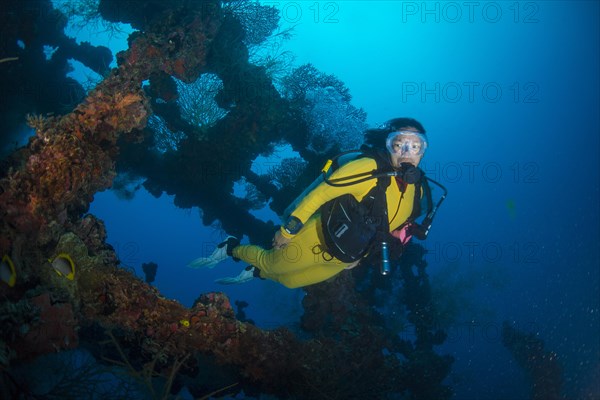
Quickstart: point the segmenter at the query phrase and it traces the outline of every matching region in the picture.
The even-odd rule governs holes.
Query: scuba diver
[[[382,275],[389,273],[390,258],[397,259],[412,236],[425,239],[436,211],[446,195],[446,189],[426,176],[418,166],[428,146],[427,134],[421,123],[411,118],[397,118],[389,121],[380,128],[367,130],[365,134],[365,142],[360,151],[347,152],[327,162],[322,171],[322,181],[302,198],[272,240],[272,250],[253,245],[241,245],[237,238],[230,236],[215,249],[210,257],[196,259],[187,265],[193,268],[212,267],[230,257],[250,264],[238,276],[220,279],[215,282],[226,284],[242,283],[257,277],[274,280],[289,288],[303,287],[324,281],[347,269],[354,268],[363,261],[379,261]],[[441,187],[445,193],[434,207],[428,181]],[[355,153],[354,159],[343,164],[338,160],[349,153]],[[420,224],[416,220],[424,210],[427,214]]]

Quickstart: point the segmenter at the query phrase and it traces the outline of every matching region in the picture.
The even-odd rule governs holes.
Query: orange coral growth
[[[182,59],[177,59],[176,61],[172,63],[172,73],[177,76],[184,76],[187,69],[185,63],[186,62]]]
[[[97,90],[90,95],[82,105],[78,106],[73,114],[75,119],[68,122],[73,122],[78,138],[83,131],[97,140],[108,140],[115,144],[118,134],[131,132],[134,129],[140,129],[144,127],[148,116],[148,104],[143,94],[139,89],[134,92],[117,92],[113,94],[101,90]]]

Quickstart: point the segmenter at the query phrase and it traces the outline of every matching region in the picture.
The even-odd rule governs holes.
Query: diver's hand
[[[274,236],[273,240],[272,241],[273,248],[278,249],[280,249],[285,248],[290,241],[290,239],[283,237],[283,236],[280,231],[277,231]]]

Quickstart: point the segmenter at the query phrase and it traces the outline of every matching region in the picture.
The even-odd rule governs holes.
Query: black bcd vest
[[[321,207],[321,224],[325,245],[329,254],[343,262],[350,263],[363,258],[370,250],[379,237],[389,237],[389,223],[386,191],[391,182],[392,177],[388,176],[377,177],[377,183],[360,202],[352,194],[345,194],[329,201]],[[427,181],[420,170],[420,179],[415,184],[415,197],[409,222],[421,214],[420,195],[422,183]],[[367,154],[363,155],[375,159],[378,168],[372,174],[391,172],[394,171],[386,158],[378,154]]]

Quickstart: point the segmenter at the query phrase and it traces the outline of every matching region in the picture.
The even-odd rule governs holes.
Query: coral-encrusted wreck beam
[[[204,5],[199,10],[163,8],[142,31],[130,37],[130,49],[118,55],[120,65],[70,114],[60,117],[31,117],[29,123],[37,130],[27,147],[12,155],[0,179],[0,255],[8,255],[14,261],[17,277],[14,288],[0,282],[0,316],[0,372],[15,360],[24,360],[46,352],[77,347],[78,343],[95,339],[85,327],[98,327],[119,332],[119,338],[127,341],[129,350],[141,360],[157,359],[168,362],[192,354],[210,354],[217,363],[236,366],[236,378],[247,388],[251,386],[284,397],[313,398],[324,393],[334,396],[350,377],[360,377],[366,364],[369,371],[380,366],[370,387],[387,388],[397,371],[397,365],[382,362],[381,351],[367,351],[362,357],[337,342],[299,341],[285,329],[267,332],[236,320],[227,298],[220,294],[204,294],[191,309],[164,298],[152,287],[118,266],[118,261],[112,248],[107,243],[103,223],[88,215],[82,218],[96,192],[110,187],[115,173],[115,160],[118,153],[117,141],[123,137],[135,140],[151,112],[148,101],[142,89],[142,82],[154,74],[164,72],[187,82],[194,81],[203,70],[212,40],[220,30],[221,16],[218,7],[205,7],[209,2],[183,3]],[[47,260],[60,253],[68,253],[76,262],[75,280],[70,281],[56,274]]]
[[[11,358],[24,359],[42,353],[77,346],[79,326],[97,324],[108,329],[118,329],[137,340],[131,340],[150,356],[160,351],[168,360],[199,351],[213,354],[218,362],[239,365],[242,376],[261,382],[264,389],[279,393],[292,392],[304,376],[315,375],[323,361],[309,355],[321,352],[323,346],[316,342],[301,343],[286,331],[264,332],[236,320],[227,299],[219,294],[204,295],[192,309],[161,297],[157,291],[117,266],[115,254],[106,243],[103,224],[90,216],[81,219],[96,192],[110,187],[115,173],[114,160],[118,152],[117,141],[123,134],[134,140],[151,112],[141,85],[153,73],[164,71],[186,81],[194,80],[202,70],[211,40],[219,29],[219,13],[213,8],[203,7],[200,11],[183,16],[166,9],[159,23],[130,39],[130,50],[119,54],[120,64],[71,114],[60,117],[31,117],[29,123],[37,130],[27,147],[12,155],[0,183],[0,252],[11,257],[16,267],[18,278],[15,286],[0,285],[4,321],[0,331],[0,362],[6,366]],[[46,259],[61,252],[67,252],[75,259],[77,270],[75,280],[69,281],[55,274]],[[48,346],[32,347],[33,342],[47,341]]]
[[[136,34],[131,40],[130,49],[119,54],[120,64],[71,114],[58,118],[30,118],[30,123],[36,130],[36,136],[30,140],[29,146],[17,156],[15,167],[1,180],[0,209],[3,233],[6,228],[32,234],[48,226],[51,221],[58,221],[63,225],[67,217],[78,218],[87,208],[95,192],[110,187],[114,173],[114,159],[117,153],[116,141],[122,134],[136,133],[144,127],[148,116],[151,112],[145,95],[141,87],[144,80],[148,79],[153,72],[164,71],[186,81],[194,80],[201,72],[210,43],[219,28],[219,14],[216,8],[203,8],[182,18],[169,11],[148,32]],[[171,31],[168,23],[163,21],[173,21]],[[6,244],[0,250],[6,251]]]
[[[69,220],[76,220],[88,207],[96,192],[110,187],[115,173],[113,159],[117,152],[116,141],[120,134],[127,133],[144,126],[149,112],[144,96],[139,87],[115,72],[71,113],[63,117],[53,118],[29,117],[29,124],[36,129],[36,136],[31,139],[27,148],[19,152],[20,164],[1,180],[0,204],[2,211],[2,225],[3,236],[12,231],[8,239],[12,241],[17,233],[35,237],[38,233],[43,237],[53,221],[63,225]],[[2,251],[9,250],[3,245]]]

